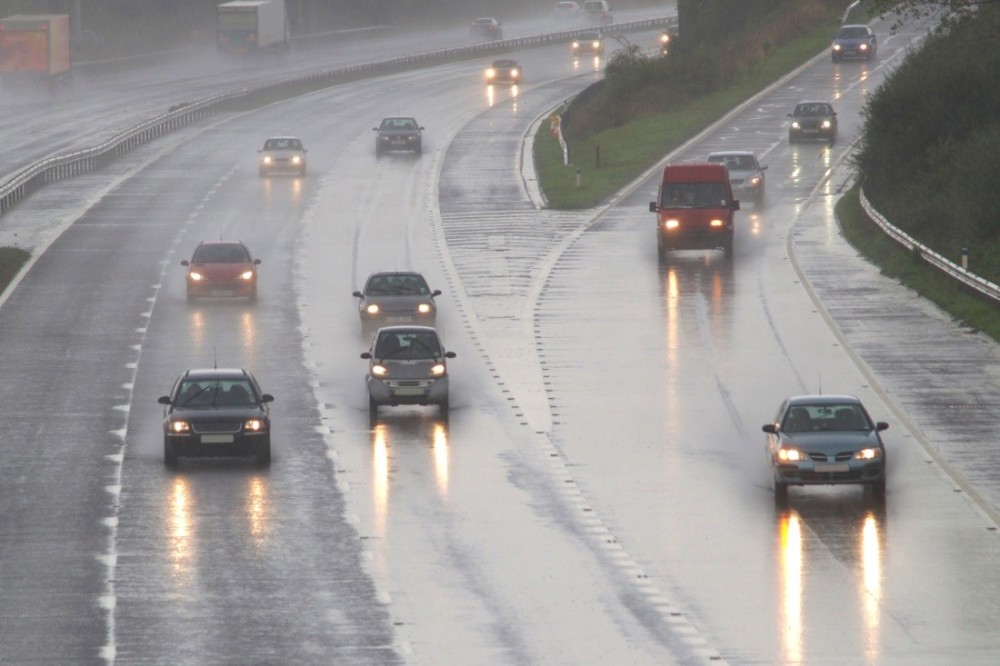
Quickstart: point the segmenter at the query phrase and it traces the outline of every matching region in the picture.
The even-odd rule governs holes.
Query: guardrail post
[[[968,265],[969,251],[968,247],[963,247],[961,250],[961,265],[964,270],[968,270]]]

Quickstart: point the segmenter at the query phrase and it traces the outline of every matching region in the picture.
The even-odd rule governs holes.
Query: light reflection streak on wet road
[[[801,663],[803,656],[803,615],[802,611],[803,597],[803,546],[801,521],[796,511],[787,511],[780,514],[778,524],[779,560],[779,589],[781,613],[776,624],[780,637],[782,661],[786,663]]]

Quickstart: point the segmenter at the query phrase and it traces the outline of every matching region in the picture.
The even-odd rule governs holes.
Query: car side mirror
[[[364,352],[359,355],[363,359],[371,359],[372,357],[371,353],[369,352]]]
[[[180,263],[180,265],[185,266],[189,266],[190,264],[188,260],[182,260]]]
[[[275,399],[273,395],[267,393],[263,393],[261,397],[261,401],[265,403],[273,402]]]
[[[732,203],[732,210],[735,211],[740,210],[740,201],[738,200],[733,200]]]
[[[377,132],[379,128],[377,127],[373,127],[372,130]]]
[[[761,165],[759,168],[760,171],[764,171],[768,169],[768,166],[766,165]]]
[[[777,434],[777,429],[774,423],[769,423],[762,427],[763,432],[771,434]]]
[[[425,128],[424,126],[420,126],[419,129],[419,130],[423,131]]]
[[[431,297],[434,297],[439,296],[442,294],[441,290],[433,290],[432,294],[431,292]]]
[[[166,405],[170,405],[171,403],[170,397],[165,395],[166,396],[160,396],[157,401],[160,404]]]
[[[448,358],[456,358],[456,353],[452,351],[449,351],[445,353],[445,357]]]
[[[259,258],[255,258],[253,262],[254,265],[258,265],[261,264],[261,259]]]
[[[654,200],[649,203],[649,211],[652,212],[657,212],[657,204]]]
[[[889,424],[886,422],[877,422],[876,425],[876,430],[879,431],[883,431],[889,428]]]
[[[359,291],[354,291],[352,295],[357,298],[363,298],[363,294]]]

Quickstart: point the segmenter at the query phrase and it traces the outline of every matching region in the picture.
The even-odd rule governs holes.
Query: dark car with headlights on
[[[589,31],[580,33],[574,37],[571,43],[572,54],[576,57],[583,55],[589,55],[602,56],[604,53],[604,40],[602,34],[596,31]]]
[[[764,171],[768,169],[767,165],[761,165],[753,151],[716,151],[709,154],[707,161],[711,163],[722,163],[727,167],[730,182],[734,196],[741,200],[750,199],[757,203],[761,202],[765,196],[766,183]]]
[[[422,151],[422,133],[424,129],[413,117],[387,117],[382,120],[379,126],[372,128],[376,132],[375,151],[376,156],[380,156],[386,152],[397,151],[411,152],[420,155]]]
[[[241,241],[219,240],[219,241],[202,241],[195,249],[190,260],[182,260],[181,265],[187,267],[186,282],[187,300],[192,301],[199,298],[244,298],[256,302],[258,269],[261,260],[252,256],[249,250]]]
[[[845,25],[841,27],[833,39],[831,47],[831,60],[835,62],[847,58],[855,58],[871,60],[877,55],[877,38],[869,26],[861,24],[856,25]]]
[[[306,152],[300,139],[288,136],[270,137],[265,142],[264,146],[258,153],[259,176],[264,177],[276,173],[284,173],[305,176],[307,168],[306,157]]]
[[[240,241],[218,240],[220,241],[203,241],[195,249],[190,260],[182,260],[181,265],[187,267],[186,282],[187,300],[192,301],[199,298],[245,298],[251,301],[257,301],[257,267],[262,261],[258,258],[254,258],[247,247]]]
[[[244,369],[187,369],[175,382],[169,395],[161,396],[157,401],[164,406],[164,461],[167,466],[176,466],[180,457],[252,457],[261,465],[269,464],[271,459],[270,422],[269,403],[274,400],[274,396],[262,392],[257,381],[251,373]]]
[[[482,17],[474,20],[470,25],[470,35],[476,37],[481,37],[493,40],[502,40],[502,28],[501,24],[497,19],[490,17]]]
[[[434,326],[437,310],[434,298],[441,294],[441,290],[431,290],[425,279],[420,273],[409,271],[373,272],[367,279],[363,290],[353,292],[353,296],[358,298],[358,305],[363,331],[368,332],[379,326],[404,323],[417,323],[423,325]]]
[[[886,450],[879,433],[890,427],[884,422],[875,422],[857,397],[845,395],[803,395],[789,398],[782,402],[772,422],[762,426],[766,436],[766,455],[773,474],[773,485],[776,499],[785,499],[789,485],[825,485],[860,484],[877,494],[884,494],[886,483]]]
[[[376,420],[379,406],[416,405],[438,405],[442,416],[447,416],[449,408],[449,381],[447,367],[447,359],[456,357],[455,353],[445,350],[435,328],[426,326],[388,326],[379,329],[375,335],[369,350],[361,354],[361,358],[370,361],[366,383],[369,396],[369,413],[372,420]]]
[[[516,84],[520,82],[522,78],[522,70],[517,61],[510,59],[501,59],[494,61],[487,69],[485,73],[485,77],[488,84],[495,84],[499,83]]]
[[[789,143],[795,143],[804,139],[820,140],[827,141],[832,145],[836,141],[838,128],[837,115],[830,103],[823,101],[805,101],[797,104],[792,112],[788,116],[791,120],[788,132]]]

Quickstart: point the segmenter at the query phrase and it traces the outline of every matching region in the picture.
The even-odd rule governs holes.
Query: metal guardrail
[[[990,282],[952,262],[943,256],[927,247],[920,244],[913,238],[893,225],[880,213],[874,208],[861,188],[860,195],[860,202],[867,215],[891,238],[908,250],[914,252],[918,252],[923,259],[936,268],[968,287],[1000,304],[1000,286]]]
[[[254,98],[260,96],[279,97],[296,95],[304,89],[325,87],[355,80],[521,48],[532,48],[570,40],[578,34],[595,28],[580,28],[572,30],[437,50],[408,56],[313,72],[305,75],[266,83],[259,86],[234,90],[194,102],[175,106],[165,113],[124,131],[98,146],[72,153],[47,158],[21,169],[0,183],[0,216],[31,194],[48,184],[83,174],[103,166],[136,148],[212,114],[234,108],[234,102],[252,103]],[[627,32],[651,29],[670,24],[672,16],[610,25],[600,29],[604,32]]]

